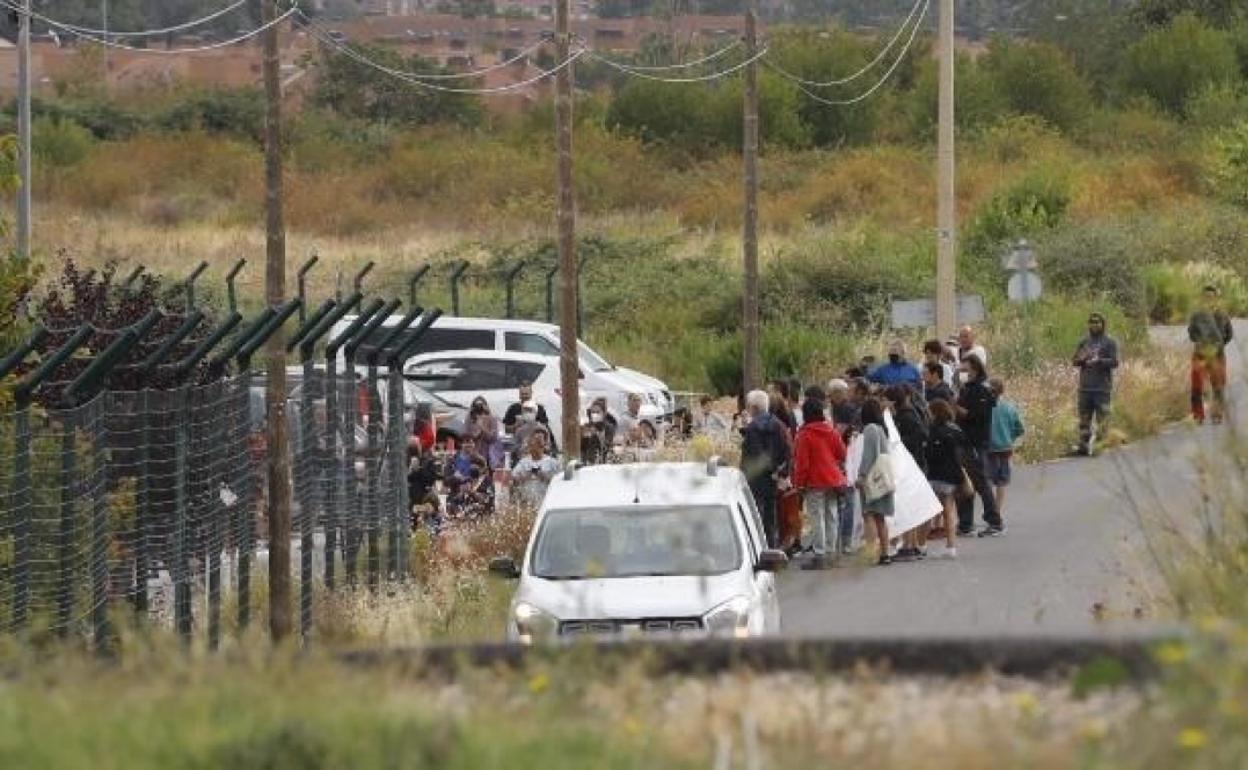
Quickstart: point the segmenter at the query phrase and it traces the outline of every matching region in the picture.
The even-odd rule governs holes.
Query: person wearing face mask
[[[479,396],[473,400],[463,435],[473,437],[478,449],[488,462],[491,468],[503,468],[505,453],[502,436],[502,428],[497,418],[491,413],[488,403],[484,397]]]
[[[966,470],[975,492],[982,500],[984,527],[979,533],[979,537],[996,537],[1005,534],[1005,528],[996,505],[995,491],[989,484],[987,462],[991,439],[992,415],[998,399],[989,386],[987,370],[981,360],[972,355],[966,358],[962,364],[965,382],[959,393],[955,408],[959,424],[967,440],[966,453]],[[958,535],[971,536],[974,532],[974,497],[958,500]]]
[[[601,397],[594,400],[587,411],[587,422],[582,426],[581,443],[581,452],[583,460],[586,464],[603,464],[610,461],[615,435],[618,429],[617,420],[608,412],[606,399]]]
[[[886,387],[902,384],[908,384],[917,392],[921,393],[923,385],[921,375],[917,367],[906,360],[906,350],[904,342],[900,340],[894,340],[889,344],[888,355],[888,362],[874,369],[868,377],[871,382]]]
[[[1096,433],[1100,438],[1107,434],[1111,411],[1114,372],[1119,366],[1118,342],[1107,334],[1105,317],[1099,313],[1091,313],[1088,322],[1088,336],[1081,341],[1072,360],[1072,365],[1079,369],[1078,394],[1079,442],[1073,453],[1078,456],[1091,456],[1093,449],[1093,421],[1096,421]]]

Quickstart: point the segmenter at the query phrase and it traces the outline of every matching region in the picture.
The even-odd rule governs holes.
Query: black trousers
[[[775,548],[778,544],[777,505],[778,494],[775,482],[770,479],[749,482],[749,486],[753,495],[761,516],[769,548]]]
[[[984,521],[989,525],[1000,526],[1002,520],[996,505],[995,491],[988,480],[986,472],[987,448],[975,448],[966,458],[966,470],[977,496],[982,500]],[[964,530],[972,529],[974,525],[974,496],[965,499],[959,498],[957,502],[959,529]]]

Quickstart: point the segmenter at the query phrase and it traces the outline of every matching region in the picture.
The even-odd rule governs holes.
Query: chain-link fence
[[[204,638],[215,648],[225,629],[246,627],[264,596],[269,546],[264,422],[267,411],[263,379],[245,371],[235,376],[169,390],[107,391],[73,409],[45,410],[35,406],[11,407],[0,415],[0,633],[51,633],[104,643],[111,637],[110,616],[127,606],[146,624]],[[303,635],[311,636],[315,589],[405,579],[411,532],[406,475],[408,423],[403,409],[387,410],[386,404],[404,404],[401,374],[391,382],[308,365],[290,372],[286,402],[293,501],[292,551]],[[223,607],[237,614],[223,624]]]

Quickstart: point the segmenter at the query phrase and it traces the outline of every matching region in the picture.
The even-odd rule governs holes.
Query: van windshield
[[[730,508],[717,506],[593,509],[573,509],[548,512],[538,533],[533,550],[532,573],[539,578],[566,580],[650,576],[706,576],[722,574],[736,569],[741,565],[742,553]]]
[[[601,372],[612,371],[616,368],[582,341],[577,340],[579,360],[591,371],[596,373]],[[560,343],[559,337],[556,333],[554,340],[556,345]]]

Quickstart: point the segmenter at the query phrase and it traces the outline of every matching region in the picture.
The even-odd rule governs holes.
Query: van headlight
[[[537,641],[546,641],[554,638],[558,630],[558,620],[554,616],[527,602],[518,602],[513,610],[513,619],[516,625],[518,641],[523,644],[531,644]]]
[[[713,636],[741,638],[747,638],[749,634],[749,618],[751,603],[746,596],[737,596],[709,611],[704,617],[704,624],[709,634]]]

